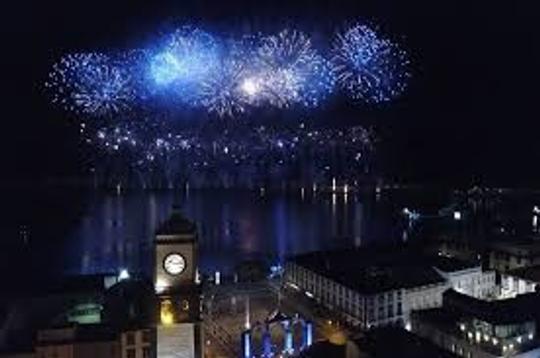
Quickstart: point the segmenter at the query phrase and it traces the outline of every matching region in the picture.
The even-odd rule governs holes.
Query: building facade
[[[490,268],[494,269],[502,273],[516,269],[533,266],[540,265],[540,239],[536,238],[530,238],[528,239],[511,241],[497,242],[491,245],[489,255]]]
[[[417,258],[402,254],[363,257],[363,253],[353,252],[315,253],[298,256],[288,261],[285,266],[285,281],[287,286],[302,292],[323,306],[341,315],[344,320],[365,329],[377,326],[394,325],[410,326],[410,315],[412,311],[434,308],[442,306],[442,294],[449,288],[455,288],[466,294],[479,298],[492,297],[498,292],[494,271],[484,272],[479,264],[468,264],[454,259],[437,257],[433,258]]]
[[[99,325],[88,325],[84,326],[75,325],[71,326],[47,329],[38,331],[36,340],[35,353],[35,358],[91,358],[95,357],[112,358],[121,358],[120,345],[116,334],[106,327]]]
[[[159,322],[156,328],[156,344],[157,356],[161,358],[173,358],[177,357],[198,358],[204,355],[202,324],[200,316],[201,308],[201,291],[197,279],[198,251],[197,232],[196,225],[182,216],[177,212],[173,212],[170,218],[161,225],[156,234],[154,245],[154,286],[158,298],[159,314]]]
[[[286,264],[285,275],[285,281],[289,287],[304,292],[307,296],[312,298],[325,307],[340,314],[345,321],[365,329],[377,326],[388,325],[395,325],[408,326],[410,313],[414,309],[420,309],[436,307],[442,303],[442,293],[447,287],[445,281],[433,271],[424,273],[422,278],[413,283],[393,281],[392,275],[396,273],[389,271],[367,273],[366,285],[381,280],[389,280],[388,284],[380,287],[365,289],[357,286],[353,283],[348,284],[311,270],[302,265],[290,261]]]
[[[482,358],[507,357],[536,357],[540,356],[539,342],[537,336],[537,318],[533,308],[539,304],[537,295],[531,295],[517,299],[498,301],[484,301],[450,290],[444,293],[443,308],[414,312],[412,316],[412,332],[427,339],[444,349],[461,357],[474,358],[478,357]]]
[[[122,332],[120,336],[121,358],[153,358],[153,343],[156,341],[153,337],[154,333],[152,329],[148,328],[143,328],[141,329],[132,329]]]
[[[518,295],[536,292],[540,289],[540,266],[536,266],[526,267],[509,271],[501,275],[501,296],[508,298],[514,297]]]
[[[498,295],[498,287],[496,283],[496,272],[492,270],[490,271],[484,271],[480,263],[466,264],[462,261],[440,257],[434,264],[434,268],[447,282],[449,287],[463,294],[477,298],[484,299],[492,298]]]

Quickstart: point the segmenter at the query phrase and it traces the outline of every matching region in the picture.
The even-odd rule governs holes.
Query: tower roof
[[[174,235],[191,234],[195,233],[196,229],[196,225],[191,221],[187,219],[181,214],[177,211],[173,211],[172,215],[164,222],[159,226],[156,232],[156,235]]]

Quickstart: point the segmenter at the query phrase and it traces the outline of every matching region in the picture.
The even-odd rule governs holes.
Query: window
[[[133,348],[126,350],[127,355],[126,353],[126,357],[128,358],[136,358],[136,350]]]
[[[127,332],[126,337],[127,345],[134,345],[135,343],[135,336],[134,332]]]
[[[401,314],[402,316],[402,303],[400,302],[398,302],[397,306],[397,310],[396,315],[400,316]]]
[[[144,330],[142,333],[142,341],[145,343],[149,343],[151,341],[150,332],[149,330]]]
[[[384,311],[384,306],[379,306],[378,313],[378,319],[380,320],[385,318]]]
[[[151,357],[150,353],[150,349],[149,347],[145,347],[144,349],[143,347],[143,358],[149,358]]]

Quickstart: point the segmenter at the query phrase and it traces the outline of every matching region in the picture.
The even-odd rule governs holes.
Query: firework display
[[[262,68],[261,75],[264,83],[262,91],[268,98],[271,104],[280,108],[286,108],[298,103],[307,107],[316,107],[333,89],[334,79],[330,72],[326,61],[313,46],[309,37],[305,34],[298,31],[286,29],[276,35],[264,38],[258,50],[256,58]]]
[[[45,84],[51,94],[52,102],[71,112],[100,117],[128,112],[134,108],[163,108],[167,110],[181,110],[185,108],[201,109],[220,117],[232,117],[247,113],[253,108],[274,107],[279,109],[318,108],[333,94],[339,93],[339,87],[356,102],[379,103],[390,101],[404,93],[410,76],[408,55],[399,46],[365,25],[357,25],[337,35],[329,55],[317,48],[308,34],[292,29],[285,29],[273,35],[251,34],[235,39],[222,39],[195,27],[182,27],[164,36],[153,47],[127,51],[119,54],[79,53],[65,55],[53,67]]]
[[[286,121],[287,125],[276,123],[261,123],[262,111],[273,108],[284,113],[299,110],[297,117],[284,114],[283,118],[310,118],[310,111],[322,106],[333,96],[343,92],[357,103],[376,104],[390,101],[400,96],[407,88],[409,62],[405,52],[394,43],[383,38],[369,27],[358,25],[336,36],[329,52],[315,45],[309,34],[293,29],[285,29],[274,34],[250,34],[232,38],[221,38],[195,27],[181,27],[163,36],[151,46],[114,53],[81,53],[67,54],[54,64],[44,85],[54,105],[78,118],[83,143],[88,150],[91,171],[110,185],[135,181],[137,186],[177,186],[187,182],[203,185],[257,185],[270,181],[327,182],[336,175],[343,179],[352,180],[369,171],[376,138],[373,130],[360,125],[344,128]],[[186,122],[177,118],[205,118]]]
[[[204,81],[215,77],[220,64],[219,46],[216,40],[208,33],[196,28],[183,27],[169,35],[164,46],[152,55],[149,68],[150,74],[149,84],[156,92],[165,94],[171,103],[182,104],[194,107],[200,105],[203,85]]]
[[[265,126],[261,125],[254,127],[237,125],[233,128],[224,128],[175,130],[164,121],[160,126],[150,128],[150,122],[134,123],[123,122],[117,126],[100,128],[94,133],[87,133],[86,142],[93,145],[98,174],[112,181],[130,182],[134,185],[145,187],[177,187],[188,181],[194,186],[212,186],[257,185],[294,178],[306,182],[329,182],[336,173],[343,179],[353,180],[368,171],[377,138],[373,130],[362,126],[347,128],[315,128],[303,123],[286,127]]]
[[[365,25],[355,25],[343,33],[337,35],[333,48],[332,62],[334,71],[341,87],[345,89],[351,98],[370,103],[380,103],[390,101],[400,96],[405,90],[411,75],[409,71],[410,63],[406,52],[393,42],[384,38],[373,29]]]
[[[53,67],[45,86],[53,91],[52,101],[66,110],[90,115],[101,116],[118,113],[130,109],[132,104],[136,101],[135,89],[132,82],[129,71],[125,68],[117,64],[108,55],[97,53],[78,53],[65,56],[57,63]]]

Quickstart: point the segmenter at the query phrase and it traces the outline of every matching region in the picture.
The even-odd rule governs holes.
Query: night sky
[[[274,30],[291,24],[310,32],[330,33],[345,22],[357,19],[371,20],[400,41],[413,56],[415,76],[407,95],[391,105],[380,108],[357,108],[344,101],[335,103],[319,115],[330,121],[375,124],[383,139],[380,150],[380,160],[388,177],[406,181],[466,185],[478,182],[488,184],[514,186],[526,185],[538,187],[540,182],[540,146],[537,138],[540,128],[538,112],[540,47],[540,11],[534,1],[479,1],[327,0],[252,1],[186,0],[163,1],[133,0],[61,1],[21,1],[3,6],[2,97],[2,181],[10,183],[31,183],[49,178],[76,175],[80,170],[80,160],[77,148],[77,128],[59,113],[51,110],[40,92],[40,87],[50,65],[64,52],[80,50],[126,48],[149,44],[159,31],[178,23],[187,22],[197,24],[213,31]]]

